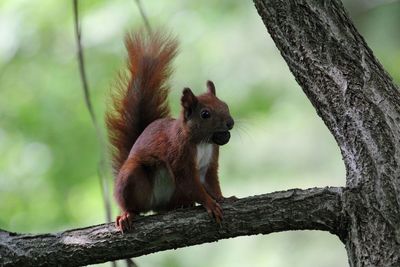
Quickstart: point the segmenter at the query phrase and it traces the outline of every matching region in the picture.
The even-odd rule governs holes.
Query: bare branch
[[[107,222],[111,222],[111,207],[109,193],[109,189],[106,176],[107,170],[107,163],[106,148],[105,142],[96,118],[91,101],[89,88],[86,75],[82,45],[81,44],[81,31],[79,19],[78,6],[78,0],[73,1],[74,24],[76,37],[79,68],[79,70],[81,79],[84,93],[84,97],[86,106],[89,112],[92,123],[95,129],[97,139],[99,144],[100,152],[100,159],[98,165],[98,175],[105,209]]]
[[[135,1],[140,13],[145,25],[147,31],[150,36],[152,33],[152,29],[150,24],[143,7],[140,0],[135,0]]]
[[[346,225],[341,202],[342,188],[331,188],[313,188],[305,190],[296,189],[245,198],[232,203],[223,203],[224,219],[221,225],[217,225],[207,214],[202,207],[178,210],[168,213],[158,215],[139,217],[135,222],[135,232],[127,234],[122,234],[116,230],[113,224],[105,224],[79,229],[69,230],[61,233],[34,235],[18,234],[0,231],[0,265],[16,265],[20,266],[31,265],[58,265],[67,266],[84,265],[140,256],[160,251],[216,241],[222,239],[246,235],[265,234],[289,230],[319,230],[328,231],[342,238],[342,229]]]
[[[79,69],[83,87],[85,103],[90,114],[92,120],[94,124],[97,124],[96,118],[93,109],[92,104],[90,98],[90,93],[85,71],[84,62],[83,51],[81,43],[81,30],[79,21],[78,6],[78,0],[74,0],[73,2],[74,14],[74,22],[77,44],[77,49],[78,57]]]

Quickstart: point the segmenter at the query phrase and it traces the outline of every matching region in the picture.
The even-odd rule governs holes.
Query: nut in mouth
[[[215,144],[220,145],[224,145],[229,142],[230,138],[230,132],[228,131],[223,131],[219,132],[214,132],[211,139]]]

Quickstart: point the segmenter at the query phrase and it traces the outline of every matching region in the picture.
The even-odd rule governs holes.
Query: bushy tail
[[[120,75],[112,95],[112,102],[111,107],[106,114],[106,123],[108,130],[109,139],[113,148],[113,165],[114,173],[117,174],[125,160],[126,160],[133,145],[139,136],[148,125],[155,120],[169,116],[170,110],[167,101],[169,91],[169,87],[167,81],[172,72],[171,63],[177,52],[177,41],[170,36],[159,32],[149,36],[140,31],[140,33],[128,34],[125,40],[125,44],[128,52],[128,73]]]

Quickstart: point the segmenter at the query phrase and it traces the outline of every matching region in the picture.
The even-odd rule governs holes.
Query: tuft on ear
[[[216,93],[216,92],[214,84],[212,81],[208,80],[207,83],[208,92],[214,95],[215,97]]]
[[[183,93],[181,99],[181,104],[184,109],[184,113],[185,119],[188,119],[190,117],[197,105],[198,101],[196,97],[193,93],[190,88],[184,88]]]

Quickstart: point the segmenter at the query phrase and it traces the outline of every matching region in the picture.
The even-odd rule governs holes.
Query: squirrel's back
[[[177,41],[170,36],[160,32],[149,35],[140,32],[127,35],[125,42],[128,53],[128,73],[120,76],[113,91],[111,108],[106,112],[106,123],[108,130],[109,139],[113,148],[113,169],[115,174],[117,174],[125,160],[126,160],[133,145],[139,136],[149,124],[158,119],[167,117],[171,114],[167,101],[169,90],[167,82],[172,70],[171,63],[177,52]]]

